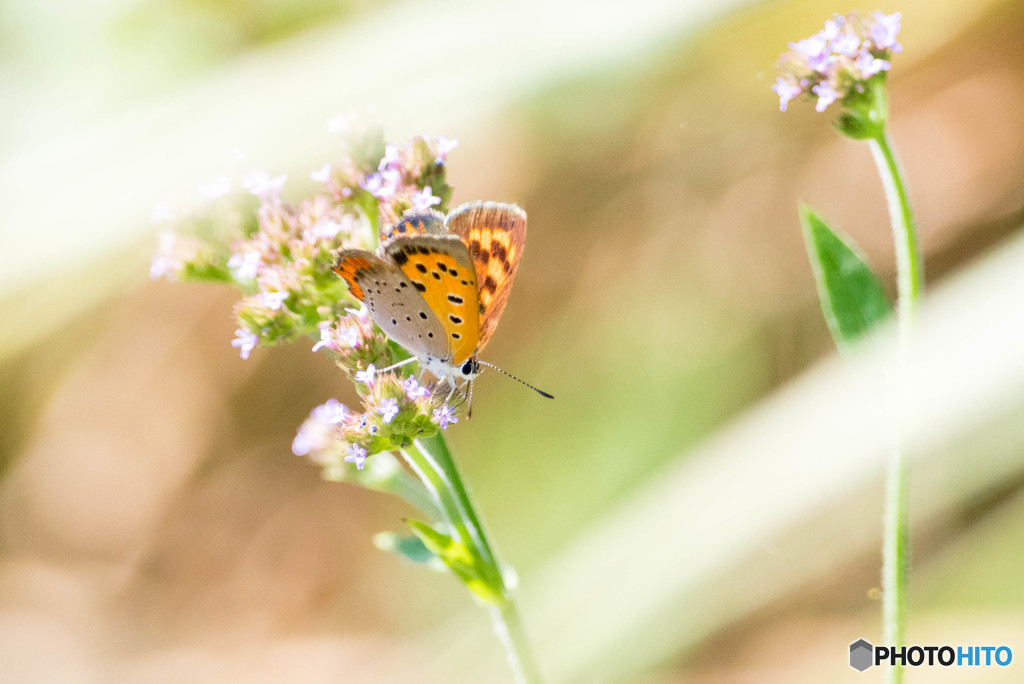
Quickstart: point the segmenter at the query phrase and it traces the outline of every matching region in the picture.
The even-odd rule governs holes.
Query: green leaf
[[[427,549],[438,557],[449,569],[458,578],[480,599],[486,603],[496,605],[502,601],[500,585],[494,581],[494,573],[490,571],[477,554],[460,542],[422,522],[414,520],[405,520],[406,523]]]
[[[422,564],[438,560],[437,556],[427,547],[418,536],[402,536],[392,532],[381,532],[374,537],[373,542],[378,549],[391,552],[415,563]],[[443,570],[443,566],[438,567]]]
[[[861,251],[851,239],[834,231],[807,206],[800,206],[800,217],[825,319],[838,346],[843,350],[892,314],[892,307],[879,280],[867,265]]]

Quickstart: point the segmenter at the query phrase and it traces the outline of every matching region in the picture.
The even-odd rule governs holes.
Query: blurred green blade
[[[837,344],[841,349],[847,347],[891,314],[892,307],[879,280],[867,265],[858,246],[847,236],[838,234],[807,206],[800,206],[800,218],[811,263],[817,283],[820,302],[826,321]]]
[[[437,557],[423,542],[418,536],[404,536],[389,532],[381,532],[374,537],[374,545],[380,550],[390,552],[415,563],[433,565],[432,561],[438,561]],[[443,571],[443,567],[438,563],[437,567]]]
[[[477,555],[467,546],[436,530],[428,524],[415,520],[405,520],[407,525],[429,551],[435,555],[480,599],[489,604],[496,604],[501,598],[500,590],[488,573],[487,569]]]

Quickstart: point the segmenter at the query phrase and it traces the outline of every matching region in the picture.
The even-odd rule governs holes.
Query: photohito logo
[[[856,670],[862,672],[875,665],[900,665],[913,667],[926,666],[960,667],[993,666],[1005,667],[1011,663],[1013,657],[1012,650],[1007,646],[902,646],[898,648],[887,646],[874,646],[862,638],[850,644],[849,664]]]

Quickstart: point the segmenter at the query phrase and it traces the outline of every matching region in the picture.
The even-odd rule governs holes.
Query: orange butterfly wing
[[[385,256],[398,267],[419,293],[443,327],[451,363],[458,366],[478,351],[480,328],[477,276],[473,261],[464,243],[455,236],[415,234],[410,236],[394,238],[384,245]]]
[[[525,212],[516,205],[491,202],[472,202],[458,207],[448,214],[445,224],[449,232],[459,236],[466,245],[475,267],[479,292],[479,314],[480,326],[478,352],[486,345],[494,331],[505,306],[520,263],[526,235],[527,217]]]

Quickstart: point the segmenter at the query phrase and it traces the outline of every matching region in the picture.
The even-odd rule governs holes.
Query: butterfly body
[[[386,334],[411,352],[426,370],[454,387],[457,381],[470,381],[481,371],[477,356],[490,339],[503,310],[521,258],[526,229],[526,214],[517,205],[475,201],[456,208],[445,217],[436,212],[408,215],[388,230],[378,255],[362,250],[341,250],[333,270],[346,281],[353,296],[365,304],[371,317]]]

